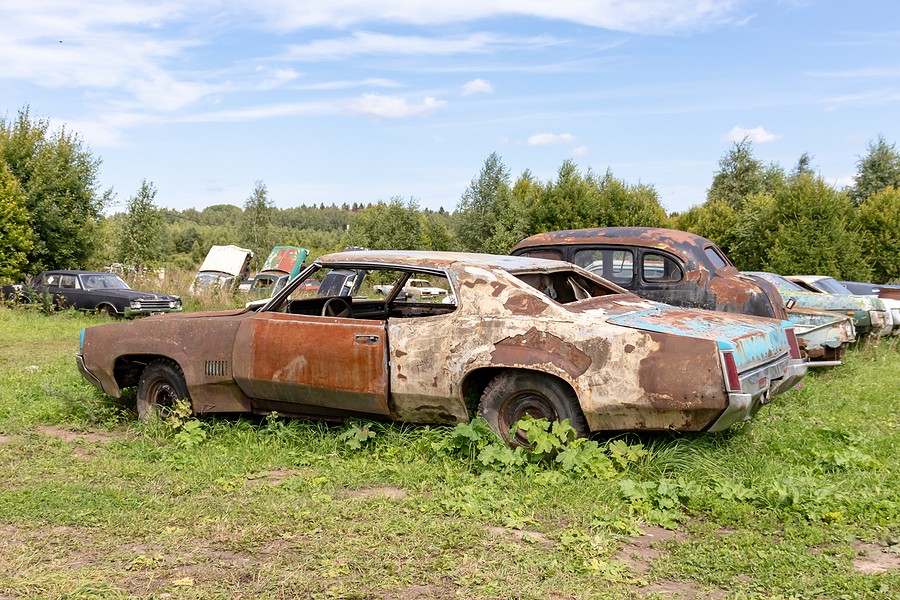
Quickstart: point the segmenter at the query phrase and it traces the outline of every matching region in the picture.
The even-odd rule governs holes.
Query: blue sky
[[[359,0],[152,0],[128,2],[111,0],[9,0],[0,7],[0,113],[11,119],[26,104],[33,115],[78,132],[101,162],[100,184],[114,189],[121,205],[148,179],[156,185],[158,206],[181,209],[224,203],[242,205],[260,179],[277,207],[415,198],[422,207],[452,209],[491,151],[499,153],[514,178],[527,168],[542,181],[553,178],[564,160],[635,183],[653,184],[667,210],[681,210],[703,201],[717,164],[735,140],[750,136],[757,158],[791,168],[804,151],[813,155],[812,165],[834,186],[848,186],[868,143],[881,133],[892,144],[900,139],[900,3],[892,1],[784,0],[499,0],[491,1]]]

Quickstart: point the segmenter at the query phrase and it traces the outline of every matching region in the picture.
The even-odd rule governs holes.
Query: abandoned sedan
[[[718,246],[706,238],[687,232],[661,228],[639,227],[606,227],[600,228],[556,231],[536,234],[518,243],[510,254],[566,260],[576,264],[645,298],[678,306],[761,316],[782,320],[786,318],[782,299],[776,289],[767,282],[743,277]]]
[[[137,411],[143,419],[181,399],[189,399],[195,413],[248,412],[320,417],[357,417],[450,425],[471,420],[477,410],[506,441],[521,443],[511,425],[526,415],[553,420],[567,419],[581,436],[599,430],[639,430],[718,431],[752,415],[774,395],[796,385],[807,371],[791,330],[775,320],[675,308],[642,299],[569,263],[517,257],[435,252],[342,252],[319,258],[262,308],[163,316],[126,324],[101,325],[83,330],[77,363],[83,375],[105,393],[118,398],[123,388],[137,386]],[[296,292],[305,279],[334,271],[355,273],[355,294],[310,297]],[[421,278],[448,292],[444,302],[425,302],[400,296],[409,278]],[[372,284],[396,282],[387,296],[375,294]]]

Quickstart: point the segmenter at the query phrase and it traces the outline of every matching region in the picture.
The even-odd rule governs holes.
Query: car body
[[[810,359],[809,367],[826,366],[837,366],[849,346],[856,341],[855,327],[852,317],[826,311],[806,309],[794,306],[788,310],[788,320],[793,324],[795,333],[803,355]]]
[[[862,295],[852,291],[846,286],[832,277],[817,275],[792,275],[785,278],[812,292],[839,295]],[[900,301],[888,298],[879,298],[887,313],[884,327],[881,334],[888,335],[900,336]],[[861,294],[872,298],[878,298],[878,293]]]
[[[605,227],[600,228],[557,231],[533,235],[515,246],[510,254],[565,260],[576,264],[645,298],[677,306],[762,316],[782,320],[787,319],[782,299],[775,288],[766,282],[743,277],[726,256],[712,241],[692,233],[662,228],[628,227]]]
[[[859,282],[839,281],[843,285],[855,295],[874,295],[884,299],[900,300],[900,285],[881,284],[865,283]]]
[[[51,298],[55,305],[61,308],[73,308],[85,311],[104,312],[113,317],[129,317],[182,311],[182,300],[178,295],[160,294],[131,289],[126,282],[114,273],[79,270],[54,270],[43,272],[34,277],[29,284],[17,286],[11,289],[4,288],[4,295],[11,299],[11,293],[19,302],[34,303],[40,302],[43,296]]]
[[[308,254],[308,250],[294,246],[276,246],[269,255],[247,291],[253,297],[271,297],[283,288],[290,280],[298,275]]]
[[[572,422],[581,435],[600,430],[639,430],[718,431],[752,415],[773,396],[798,384],[807,370],[788,324],[754,317],[677,308],[644,300],[569,263],[518,257],[436,252],[379,251],[338,253],[321,257],[262,308],[162,316],[125,324],[84,329],[77,361],[81,374],[105,393],[118,398],[124,388],[137,386],[138,414],[146,415],[177,398],[189,397],[195,413],[246,412],[341,418],[351,416],[424,423],[461,423],[472,419],[466,398],[481,397],[479,411],[505,440],[517,440],[508,427],[525,414]],[[330,269],[334,272],[425,278],[446,282],[450,301],[440,303],[398,299],[399,288],[386,297],[359,298],[350,294],[308,297],[294,293],[306,279]],[[556,300],[542,292],[555,285]]]
[[[214,245],[210,249],[191,285],[190,289],[191,293],[196,293],[225,291],[229,292],[237,290],[244,280],[248,279],[250,263],[254,253],[250,250],[233,245]]]
[[[765,280],[774,285],[785,299],[793,305],[809,309],[826,311],[849,316],[853,318],[857,336],[873,335],[880,335],[886,326],[889,316],[883,304],[879,299],[864,296],[825,294],[811,291],[789,280],[781,275],[767,272],[745,271],[744,275],[760,278]]]

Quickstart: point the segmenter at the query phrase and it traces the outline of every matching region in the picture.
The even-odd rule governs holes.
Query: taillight
[[[725,378],[727,390],[730,392],[741,392],[741,385],[733,352],[727,351],[722,353],[724,369],[725,369]]]
[[[793,328],[785,328],[790,350],[790,355],[792,359],[801,359],[801,354],[798,342]]]

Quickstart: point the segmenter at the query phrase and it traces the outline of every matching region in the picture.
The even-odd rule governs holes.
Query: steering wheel
[[[347,317],[351,316],[352,312],[350,304],[342,298],[338,297],[332,297],[327,300],[323,306],[321,314],[322,316],[331,317]]]

